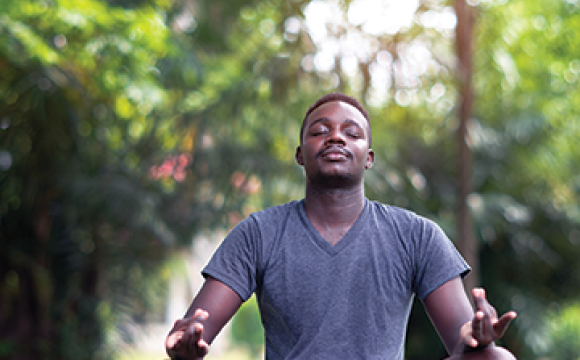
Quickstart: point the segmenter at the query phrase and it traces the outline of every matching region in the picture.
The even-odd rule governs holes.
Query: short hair
[[[306,121],[309,115],[316,109],[322,105],[329,102],[336,101],[340,101],[348,104],[356,108],[364,117],[367,121],[369,129],[368,138],[369,136],[369,148],[372,143],[372,134],[370,121],[369,116],[366,110],[356,99],[352,97],[338,92],[333,93],[329,93],[319,98],[315,103],[310,106],[305,115],[301,125],[300,134],[300,144],[302,144],[303,137],[304,133],[304,128]]]

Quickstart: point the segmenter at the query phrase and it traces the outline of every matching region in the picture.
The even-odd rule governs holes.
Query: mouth
[[[320,157],[325,158],[331,160],[341,160],[346,158],[350,158],[352,157],[352,153],[346,149],[345,149],[341,147],[333,146],[329,146],[319,151],[316,155],[316,157]]]

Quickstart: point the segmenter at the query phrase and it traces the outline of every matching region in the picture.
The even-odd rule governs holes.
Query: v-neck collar
[[[304,198],[298,205],[299,214],[307,229],[312,235],[313,240],[320,248],[331,256],[337,255],[351,243],[356,239],[362,225],[362,220],[367,214],[369,206],[369,201],[365,197],[364,207],[357,219],[347,232],[335,245],[331,245],[319,232],[312,223],[305,212],[304,203]]]

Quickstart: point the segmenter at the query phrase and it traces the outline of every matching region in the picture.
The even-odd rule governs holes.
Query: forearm
[[[212,343],[214,339],[239,308],[243,301],[238,294],[229,287],[220,281],[210,277],[205,282],[200,291],[195,298],[186,314],[187,318],[196,317],[195,312],[199,309],[206,311],[209,316],[208,321],[204,322],[203,338],[208,344]]]
[[[432,292],[424,301],[426,311],[442,341],[448,353],[453,354],[463,353],[463,347],[459,348],[460,345],[464,343],[464,336],[467,330],[466,325],[473,317],[473,311],[465,292],[460,278],[458,277],[447,282]]]
[[[237,310],[242,303],[242,299],[229,287],[216,279],[208,278],[202,288],[193,301],[185,317],[176,321],[172,329],[166,339],[166,352],[173,359],[177,359],[180,357],[185,360],[200,359],[204,357],[209,351],[209,345]]]

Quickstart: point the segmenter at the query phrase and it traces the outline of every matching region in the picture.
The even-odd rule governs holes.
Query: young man
[[[297,163],[303,167],[306,175],[305,198],[255,213],[236,226],[220,246],[203,272],[206,281],[184,318],[177,321],[166,340],[166,351],[172,359],[202,359],[208,352],[210,343],[243,302],[256,292],[264,328],[267,359],[403,359],[406,327],[414,295],[419,296],[452,359],[514,359],[508,351],[494,345],[517,314],[509,312],[498,318],[496,311],[488,302],[482,289],[474,289],[473,294],[477,310],[474,314],[461,280],[470,269],[437,225],[411,212],[367,200],[364,194],[363,172],[374,165],[374,153],[371,147],[371,130],[367,111],[354,99],[342,94],[327,94],[311,106],[302,124],[300,143],[295,155]]]

